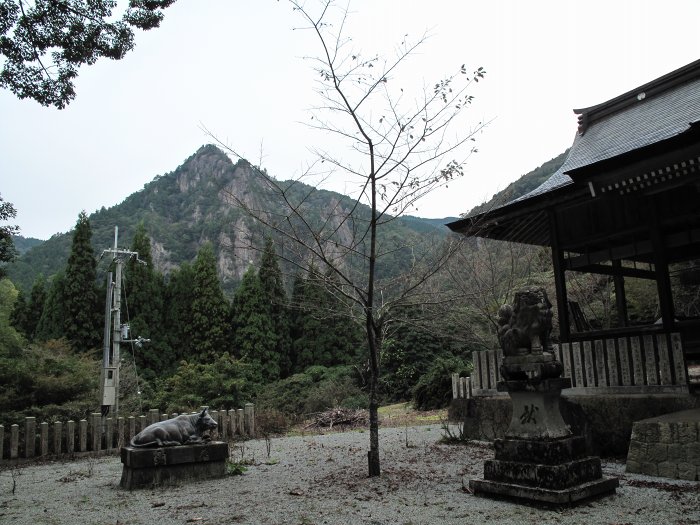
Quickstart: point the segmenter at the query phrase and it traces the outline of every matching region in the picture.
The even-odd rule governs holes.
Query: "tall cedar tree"
[[[270,318],[275,339],[275,347],[274,351],[277,355],[280,369],[280,377],[288,377],[291,373],[290,345],[291,346],[288,303],[278,259],[272,239],[268,236],[261,259],[258,275],[268,314]]]
[[[209,360],[214,359],[228,349],[228,319],[229,306],[223,294],[217,274],[215,254],[211,243],[206,243],[200,249],[194,264],[194,277],[193,298],[191,306],[191,317],[190,322],[192,351],[202,359]]]
[[[173,353],[173,366],[184,359],[190,360],[194,353],[192,349],[192,335],[189,329],[191,317],[191,308],[193,300],[194,278],[194,270],[191,264],[186,262],[181,264],[179,269],[172,272],[165,290],[165,310],[164,327],[167,334],[166,339]]]
[[[293,353],[295,360],[294,372],[301,372],[310,366],[319,365],[330,367],[343,364],[351,364],[357,359],[362,343],[361,331],[356,324],[349,320],[348,316],[343,314],[341,303],[318,278],[318,270],[313,266],[305,277],[298,277],[295,283],[292,304],[294,308]]]
[[[175,365],[170,347],[165,339],[165,335],[162,329],[164,313],[164,286],[162,276],[154,270],[149,239],[144,225],[142,221],[137,226],[133,240],[131,250],[138,253],[138,259],[131,257],[126,265],[123,290],[131,331],[132,338],[139,336],[152,340],[139,349],[134,349],[140,371],[148,380],[165,372],[172,372]]]
[[[64,297],[65,296],[66,278],[64,271],[59,271],[51,277],[50,284],[42,312],[37,324],[35,335],[35,340],[40,341],[46,341],[52,339],[59,339],[66,336],[66,317]]]
[[[263,380],[268,382],[280,379],[280,357],[276,350],[277,337],[274,331],[274,324],[269,314],[263,289],[255,269],[251,265],[244,275],[239,288],[234,298],[232,310],[232,322],[234,330],[233,342],[236,353],[240,358],[259,365]]]
[[[9,322],[12,327],[27,338],[29,337],[27,333],[26,328],[28,321],[28,312],[29,304],[24,296],[24,292],[20,289],[15,300],[13,309],[11,311],[9,318]]]
[[[33,283],[28,304],[27,324],[26,322],[25,329],[27,336],[30,340],[34,340],[36,333],[39,320],[43,311],[47,296],[46,280],[42,274],[39,274]]]
[[[96,278],[96,270],[97,264],[91,242],[92,233],[88,217],[83,210],[79,216],[73,236],[71,251],[66,269],[66,280],[64,294],[66,322],[66,336],[75,350],[85,351],[99,347],[102,334],[102,320],[103,308],[98,307],[99,303],[99,293]]]

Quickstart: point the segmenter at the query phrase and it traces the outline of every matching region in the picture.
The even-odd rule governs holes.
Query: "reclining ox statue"
[[[148,426],[131,439],[131,447],[160,447],[202,443],[211,439],[205,432],[216,428],[217,424],[205,408],[201,413],[189,415],[180,415],[174,418],[152,424]]]

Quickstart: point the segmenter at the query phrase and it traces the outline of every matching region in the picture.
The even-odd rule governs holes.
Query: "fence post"
[[[19,433],[19,425],[13,423],[10,428],[10,459],[15,459],[18,457]]]
[[[125,442],[125,446],[129,443],[132,438],[136,435],[136,418],[133,416],[129,416],[128,421],[128,433]]]
[[[87,449],[87,445],[88,431],[87,433],[88,424],[87,420],[83,419],[79,421],[79,451],[84,453]]]
[[[236,431],[236,411],[235,409],[232,409],[228,410],[228,434],[232,437],[235,435]]]
[[[110,451],[113,447],[114,437],[114,421],[111,417],[106,419],[105,442],[105,449]]]
[[[59,456],[62,452],[62,441],[63,427],[62,422],[58,421],[54,422],[53,441],[53,453]]]
[[[24,458],[30,458],[35,456],[36,448],[36,421],[35,417],[26,417],[25,420],[25,451]]]
[[[4,448],[4,426],[0,424],[0,462],[3,458]]]
[[[219,436],[221,440],[226,441],[227,437],[228,423],[227,410],[223,409],[219,411],[219,419],[218,423],[219,427]]]
[[[125,422],[124,417],[120,416],[117,419],[117,448],[121,450],[121,447],[125,446]]]
[[[149,412],[149,425],[158,422],[160,418],[159,410],[157,409],[150,409]]]
[[[606,357],[608,368],[608,386],[619,386],[620,384],[618,377],[617,350],[616,351],[615,339],[608,339],[605,341],[606,353]]]
[[[245,428],[248,435],[252,437],[255,435],[255,429],[254,406],[252,403],[246,403],[244,406]]]
[[[69,454],[73,454],[75,451],[75,421],[69,420],[66,427],[66,452]]]
[[[647,385],[658,385],[658,372],[653,339],[652,335],[644,335],[643,340]]]
[[[147,419],[145,415],[141,415],[138,419],[139,419],[139,432],[143,431],[148,425]]]
[[[620,370],[621,382],[623,386],[632,386],[632,371],[630,365],[627,340],[626,338],[618,338],[617,342],[618,344],[618,354],[620,365]]]
[[[91,448],[93,452],[98,452],[101,448],[101,420],[101,413],[92,413],[91,416],[90,426],[91,442]]]
[[[671,333],[671,347],[673,359],[674,371],[674,384],[679,385],[687,385],[686,368],[683,352],[681,337],[679,333]]]
[[[43,422],[39,424],[40,430],[39,434],[40,436],[40,456],[47,456],[49,447],[48,430],[49,426],[47,422]]]
[[[451,376],[452,380],[452,391],[453,399],[457,399],[458,397],[458,388],[459,374],[454,372]]]
[[[244,421],[244,413],[243,409],[237,409],[236,414],[237,412],[237,424],[238,434],[242,436],[245,434]]]

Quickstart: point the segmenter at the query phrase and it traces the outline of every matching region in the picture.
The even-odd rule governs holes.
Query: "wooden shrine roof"
[[[575,183],[578,174],[584,172],[595,174],[596,167],[617,158],[624,158],[661,142],[683,135],[700,122],[700,59],[646,84],[598,105],[573,111],[579,115],[579,128],[568,156],[562,167],[537,188],[496,208],[447,224],[452,230],[468,235],[545,245],[549,244],[549,234],[545,231],[543,210],[556,201],[579,198],[588,191],[586,187]],[[504,223],[516,220],[522,224],[508,229]],[[530,225],[529,231],[523,231],[522,222]]]

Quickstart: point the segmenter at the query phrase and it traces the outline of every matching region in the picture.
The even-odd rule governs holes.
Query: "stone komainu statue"
[[[513,306],[503,304],[498,313],[498,338],[505,356],[514,356],[532,354],[540,354],[544,351],[551,352],[552,348],[550,336],[552,328],[552,318],[551,305],[544,288],[532,288],[516,292]]]
[[[563,369],[562,364],[555,359],[551,342],[552,318],[551,304],[544,288],[530,288],[515,293],[513,306],[505,305],[500,308],[498,314],[498,338],[503,350],[504,359],[500,371],[504,380],[537,380],[559,377]]]

